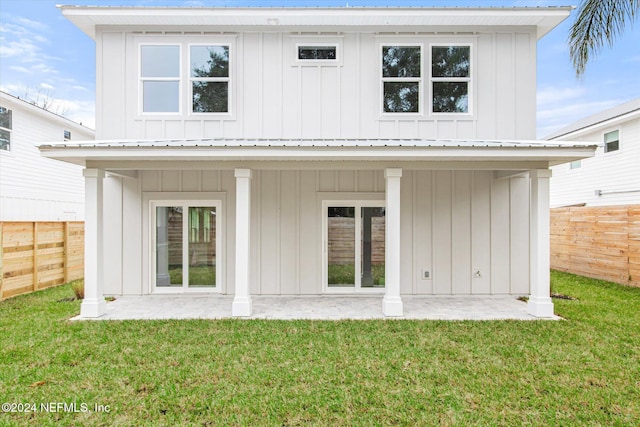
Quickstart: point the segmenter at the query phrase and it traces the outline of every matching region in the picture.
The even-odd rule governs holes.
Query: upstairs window
[[[338,67],[342,66],[342,52],[343,36],[339,35],[316,34],[314,35],[299,35],[291,34],[290,39],[292,49],[290,65],[296,67]]]
[[[337,45],[318,46],[298,45],[298,60],[311,61],[333,61],[337,60]]]
[[[230,81],[229,58],[229,45],[191,45],[190,50],[190,74],[192,97],[192,113],[229,113],[229,87]]]
[[[432,95],[431,104],[433,113],[469,113],[469,98],[471,77],[470,56],[470,46],[448,46],[432,46],[431,51],[431,85]]]
[[[180,45],[141,45],[141,52],[142,111],[146,113],[178,113],[180,109]]]
[[[619,131],[618,130],[610,132],[604,134],[604,149],[605,153],[611,152],[619,150]]]
[[[64,138],[65,141],[70,140],[71,140],[71,132],[67,130],[64,130],[63,134]]]
[[[0,150],[10,150],[11,141],[12,121],[12,111],[4,107],[0,107]]]
[[[421,46],[382,46],[382,85],[383,113],[420,113],[420,97],[422,77]]]

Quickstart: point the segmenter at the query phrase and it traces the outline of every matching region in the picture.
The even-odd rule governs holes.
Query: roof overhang
[[[179,162],[213,162],[218,163],[259,162],[266,163],[273,162],[303,165],[308,168],[321,163],[345,162],[411,164],[413,168],[421,163],[436,164],[451,168],[510,170],[526,168],[525,162],[547,167],[593,156],[597,146],[578,143],[554,143],[535,141],[424,140],[238,140],[202,139],[196,140],[120,141],[91,141],[76,143],[41,145],[40,149],[42,156],[85,166],[97,162],[115,165],[128,164],[127,169],[148,169],[153,162],[162,162],[164,166]]]
[[[415,7],[411,8],[391,7],[278,8],[262,7],[240,8],[176,7],[128,7],[72,6],[58,6],[64,16],[85,33],[95,39],[97,27],[113,27],[128,28],[132,31],[178,31],[187,27],[192,31],[329,31],[366,30],[386,32],[407,32],[470,31],[488,27],[535,27],[538,40],[571,15],[572,7],[500,8],[476,8],[472,7],[438,8]]]

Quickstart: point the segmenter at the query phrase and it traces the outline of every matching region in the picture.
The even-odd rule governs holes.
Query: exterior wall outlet
[[[430,272],[427,270],[422,270],[422,278],[423,280],[427,280],[430,279]]]

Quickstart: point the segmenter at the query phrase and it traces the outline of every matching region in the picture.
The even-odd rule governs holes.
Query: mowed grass
[[[26,403],[59,402],[109,406],[110,412],[0,413],[0,425],[106,425],[412,425],[640,425],[640,290],[553,272],[553,291],[578,298],[574,300],[555,300],[557,312],[565,321],[339,321],[272,321],[256,320],[130,321],[68,322],[79,310],[79,301],[57,301],[73,295],[69,285],[0,302],[0,402]]]
[[[330,264],[327,271],[328,277],[328,286],[335,285],[355,284],[355,268],[353,264]],[[373,286],[384,286],[385,268],[385,264],[380,264],[376,265],[372,265],[371,274],[373,281]]]

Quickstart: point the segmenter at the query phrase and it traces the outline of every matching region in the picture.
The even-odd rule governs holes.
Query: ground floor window
[[[221,212],[219,201],[151,201],[151,210],[153,229],[152,259],[154,276],[152,282],[156,291],[176,291],[199,290],[203,291],[219,289],[219,276],[217,267],[221,264],[220,257],[219,216]]]
[[[323,205],[324,219],[325,270],[326,284],[328,291],[350,291],[384,289],[385,283],[385,210],[384,203],[380,201],[362,201],[358,202],[348,201],[325,201]]]

